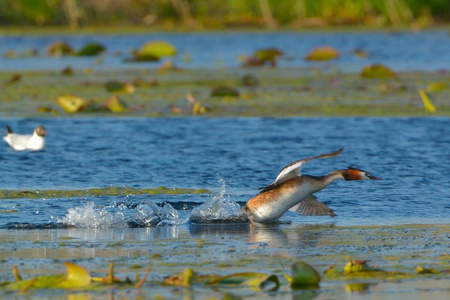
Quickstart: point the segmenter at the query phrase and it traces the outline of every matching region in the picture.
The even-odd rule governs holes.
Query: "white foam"
[[[107,212],[107,207],[103,206],[95,206],[93,202],[91,202],[83,206],[74,207],[69,209],[67,214],[61,221],[63,224],[76,227],[89,228],[97,228],[120,227],[126,227],[126,223],[124,215],[120,210],[114,213]]]
[[[238,203],[232,201],[229,196],[226,192],[226,185],[225,180],[221,178],[218,183],[221,183],[221,188],[220,192],[211,199],[199,206],[193,209],[190,216],[190,221],[197,223],[234,223],[245,222],[248,220],[246,215]]]

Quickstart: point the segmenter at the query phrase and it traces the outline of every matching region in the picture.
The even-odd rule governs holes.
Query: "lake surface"
[[[212,194],[94,196],[62,198],[12,199],[0,199],[0,211],[14,210],[10,213],[3,213],[0,219],[0,228],[9,229],[17,228],[103,227],[127,228],[133,222],[152,217],[153,204],[170,203],[161,213],[166,223],[189,227],[186,221],[193,209],[202,203],[218,201],[218,210],[226,214],[231,208],[240,205],[258,193],[258,188],[271,183],[282,167],[295,160],[333,151],[345,146],[344,152],[337,157],[313,161],[302,168],[304,174],[320,175],[349,166],[358,167],[384,179],[381,181],[336,181],[316,196],[336,212],[337,217],[308,217],[289,212],[280,220],[294,225],[327,224],[342,226],[366,225],[429,224],[448,223],[450,214],[450,177],[445,175],[450,171],[450,151],[449,118],[174,118],[77,118],[11,119],[1,118],[0,128],[10,125],[16,132],[29,133],[39,124],[45,126],[48,132],[46,150],[38,152],[16,152],[3,143],[0,153],[1,190],[72,190],[111,187],[155,188],[161,186],[172,188],[209,189]]]
[[[263,48],[274,47],[283,51],[285,55],[279,62],[280,67],[327,67],[337,68],[345,72],[359,72],[363,66],[375,63],[384,63],[396,71],[409,71],[413,70],[432,71],[450,68],[450,38],[447,30],[430,30],[421,32],[263,32],[227,32],[189,33],[166,33],[99,35],[10,35],[0,36],[0,70],[59,70],[71,65],[75,69],[90,67],[98,69],[143,68],[157,68],[162,63],[125,63],[131,50],[138,48],[148,41],[157,40],[170,41],[179,51],[179,55],[173,59],[177,66],[185,68],[226,68],[240,66],[239,55],[250,55],[255,51]],[[106,46],[106,53],[99,58],[65,57],[47,57],[45,53],[47,46],[56,41],[64,40],[76,50],[91,42],[97,42]],[[303,58],[314,48],[323,45],[333,46],[341,52],[341,57],[336,61],[324,63],[305,62]],[[352,52],[357,49],[368,52],[370,57],[363,59],[359,58]],[[24,53],[31,49],[37,49],[40,55],[33,57],[22,57]],[[17,51],[19,58],[6,58],[2,56],[9,50]]]

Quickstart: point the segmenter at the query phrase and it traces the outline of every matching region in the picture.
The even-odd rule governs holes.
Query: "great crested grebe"
[[[326,175],[317,177],[308,175],[301,175],[300,170],[303,165],[315,159],[333,157],[339,155],[343,150],[343,148],[333,152],[299,160],[293,162],[282,169],[273,183],[263,188],[259,194],[246,203],[245,210],[249,220],[254,223],[271,223],[276,221],[285,213],[289,210],[298,211],[305,215],[326,215],[335,216],[332,210],[318,200],[313,194],[323,189],[335,180],[339,179],[352,180],[381,180],[381,178],[376,177],[365,171],[350,167],[344,170],[336,170]]]
[[[36,127],[32,135],[23,135],[14,133],[8,125],[7,128],[7,135],[3,137],[6,143],[16,150],[20,151],[25,150],[39,150],[43,149],[45,145],[44,136],[46,135],[46,131],[44,127],[40,126]]]

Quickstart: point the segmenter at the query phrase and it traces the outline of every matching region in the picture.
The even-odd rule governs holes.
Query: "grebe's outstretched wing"
[[[333,210],[328,207],[317,199],[317,197],[313,195],[310,195],[309,197],[303,200],[298,204],[297,204],[290,209],[289,210],[291,211],[300,213],[304,215],[313,216],[319,216],[328,215],[332,217],[336,216],[333,211]]]
[[[338,150],[333,152],[311,157],[298,160],[291,163],[284,167],[279,173],[277,177],[273,183],[269,185],[262,189],[261,193],[270,190],[283,183],[293,178],[297,177],[301,175],[300,171],[303,165],[315,159],[333,157],[339,155],[343,151],[344,147],[342,147]]]

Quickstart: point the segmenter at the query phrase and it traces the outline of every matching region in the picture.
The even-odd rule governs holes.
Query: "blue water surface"
[[[368,171],[376,176],[382,177],[384,181],[336,181],[316,196],[334,210],[338,217],[307,217],[288,212],[283,220],[301,224],[332,223],[338,225],[384,224],[448,223],[450,214],[450,136],[448,132],[450,118],[83,118],[11,119],[1,118],[0,128],[10,125],[16,132],[27,133],[39,124],[47,127],[46,149],[38,152],[17,152],[3,143],[0,149],[0,189],[40,190],[51,189],[83,189],[109,187],[155,188],[159,186],[213,190],[214,195],[134,195],[51,199],[0,199],[0,210],[19,209],[17,213],[1,214],[0,227],[15,221],[35,224],[47,224],[64,217],[69,209],[92,202],[106,206],[124,203],[130,206],[146,201],[167,202],[172,204],[183,217],[188,217],[193,204],[206,202],[225,189],[225,198],[242,204],[258,193],[258,188],[271,183],[282,167],[295,160],[333,151],[345,146],[342,154],[333,158],[316,160],[304,166],[303,174],[322,175],[334,170],[354,166]]]

